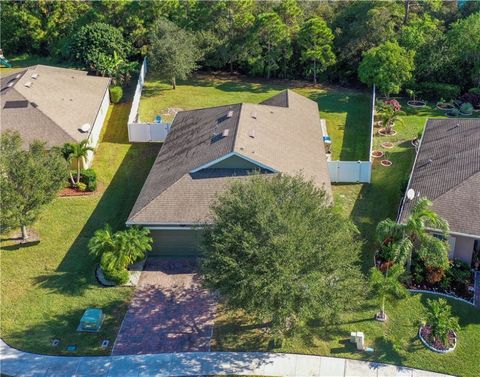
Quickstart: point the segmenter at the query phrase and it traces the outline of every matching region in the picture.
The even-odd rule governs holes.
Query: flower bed
[[[446,111],[455,109],[455,106],[453,104],[449,103],[444,103],[440,102],[436,104],[437,109],[441,110],[445,110]]]
[[[447,353],[451,352],[456,348],[457,342],[457,336],[454,331],[450,330],[448,338],[449,345],[445,345],[442,341],[434,337],[432,333],[431,327],[427,324],[428,325],[421,326],[419,329],[418,335],[423,344],[432,351],[440,353]]]
[[[389,167],[392,166],[392,162],[389,160],[382,160],[381,159],[380,164],[385,167]]]
[[[382,144],[381,142],[381,147],[385,148],[386,149],[392,149],[394,146],[395,145],[391,142],[383,142]]]
[[[382,136],[395,136],[397,133],[398,132],[392,129],[389,133],[388,133],[386,129],[384,128],[382,128],[378,130],[378,134]]]
[[[84,196],[93,195],[94,193],[95,192],[85,191],[81,191],[76,188],[69,187],[65,187],[59,192],[58,196],[63,197],[80,196]]]
[[[426,102],[425,101],[417,100],[410,100],[412,101],[407,101],[407,105],[410,107],[415,108],[422,108],[426,106]]]
[[[377,150],[373,150],[371,154],[372,157],[375,158],[380,158],[384,156],[384,153],[381,151]]]

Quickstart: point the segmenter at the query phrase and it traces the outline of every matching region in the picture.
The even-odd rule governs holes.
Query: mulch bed
[[[444,352],[449,350],[455,347],[456,339],[456,335],[454,331],[450,330],[448,337],[449,344],[445,345],[441,340],[433,336],[431,327],[428,324],[420,328],[420,334],[424,341],[426,341],[428,345],[438,351]]]
[[[65,187],[59,192],[58,196],[61,197],[80,196],[87,196],[92,195],[96,192],[80,191],[75,188],[69,187]]]

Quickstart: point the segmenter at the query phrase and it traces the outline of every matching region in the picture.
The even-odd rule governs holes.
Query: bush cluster
[[[109,88],[110,94],[110,99],[113,104],[119,103],[123,96],[123,90],[121,86],[112,86]]]
[[[80,183],[82,183],[86,186],[84,190],[91,192],[96,190],[97,186],[97,178],[96,173],[93,169],[89,168],[90,169],[85,169],[81,171],[81,174]]]
[[[417,84],[411,85],[411,89],[412,89],[422,98],[433,100],[437,100],[441,98],[448,100],[452,100],[456,98],[460,95],[460,86],[450,84],[433,82],[424,82]]]

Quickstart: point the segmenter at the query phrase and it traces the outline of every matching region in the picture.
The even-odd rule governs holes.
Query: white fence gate
[[[128,119],[128,134],[130,142],[163,142],[165,139],[170,129],[170,124],[166,123],[142,123],[139,117],[138,112],[142,91],[144,84],[147,71],[147,62],[145,57],[140,72],[132,103],[132,105]]]
[[[336,183],[370,183],[371,177],[371,167],[372,165],[370,161],[328,161],[328,168],[331,182]]]

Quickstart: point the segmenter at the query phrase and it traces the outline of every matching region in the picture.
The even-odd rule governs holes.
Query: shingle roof
[[[79,128],[86,123],[93,125],[110,82],[110,78],[92,76],[83,71],[39,65],[37,65],[1,78],[1,110],[2,130],[11,129],[19,132],[26,148],[35,139],[46,141],[49,147],[67,142],[78,141],[88,138],[89,134],[80,132]],[[20,107],[20,103],[14,101],[23,101],[24,105]],[[34,73],[39,75],[35,78],[31,77]],[[24,84],[31,82],[29,88]]]
[[[480,236],[480,119],[431,119],[427,123],[408,188],[412,188],[419,197],[426,197],[433,202],[432,208],[449,223],[452,232],[468,234]],[[408,216],[411,208],[415,202],[405,199],[399,220],[404,221]]]
[[[189,111],[179,112],[175,118],[172,127],[131,212],[128,222],[144,224],[153,223],[194,223],[208,218],[209,206],[213,197],[233,179],[240,177],[247,178],[247,173],[239,174],[240,169],[202,169],[202,167],[233,154],[254,162],[266,172],[282,172],[290,174],[301,173],[331,194],[331,189],[320,124],[317,103],[291,91],[285,91],[274,97],[286,99],[289,107],[260,104],[236,104]],[[223,134],[228,128],[228,135]],[[200,168],[199,172],[191,173]]]

